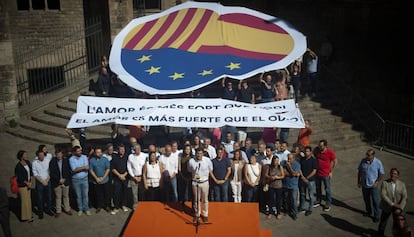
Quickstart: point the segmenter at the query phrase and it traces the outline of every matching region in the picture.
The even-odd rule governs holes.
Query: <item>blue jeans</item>
[[[300,189],[300,210],[305,210],[306,196],[308,191],[309,199],[309,206],[308,211],[313,211],[314,200],[315,186],[315,181],[310,181],[307,183],[300,183],[299,187]]]
[[[287,210],[292,216],[296,216],[298,212],[297,207],[297,203],[298,187],[291,189],[286,189],[287,193],[287,201],[286,199],[287,205]]]
[[[325,177],[316,176],[316,201],[319,203],[321,203],[322,197],[322,182],[323,184],[325,189],[326,199],[326,206],[329,208],[332,202],[332,196],[331,189],[330,178],[329,176]]]
[[[37,203],[39,215],[41,215],[43,214],[44,206],[44,195],[46,192],[46,211],[49,212],[51,211],[52,207],[52,191],[51,184],[52,183],[48,182],[47,186],[43,186],[40,182],[36,182],[37,199]]]
[[[281,214],[281,210],[283,195],[283,189],[281,188],[275,188],[269,187],[269,210],[270,208],[269,213],[270,215],[272,212],[276,212],[272,214],[274,214],[279,215],[277,214]]]
[[[243,188],[245,196],[244,200],[247,202],[258,202],[258,185],[252,187],[248,185],[245,184]]]
[[[173,202],[177,202],[178,200],[177,181],[177,176],[173,176],[175,177],[170,180],[165,180],[164,183],[164,197],[165,201]]]
[[[227,179],[223,184],[217,185],[219,184],[213,184],[214,201],[219,202],[228,202],[229,183],[229,182]]]
[[[88,177],[86,176],[85,178],[79,179],[72,179],[72,182],[74,190],[76,194],[77,205],[78,207],[78,211],[85,211],[89,210],[89,198],[88,194],[89,188]]]
[[[307,85],[308,89],[307,91],[309,96],[311,96],[316,93],[317,87],[317,82],[318,78],[317,76],[317,72],[313,72],[315,73],[309,73],[308,76]]]
[[[289,137],[289,128],[280,128],[280,130],[279,137],[281,142],[287,142]]]
[[[370,215],[371,215],[373,209],[373,214],[374,218],[379,219],[380,217],[381,212],[379,207],[379,203],[380,199],[379,190],[378,186],[374,188],[366,188],[362,187],[362,192],[365,205],[366,212]],[[372,207],[371,204],[371,200],[372,202]]]

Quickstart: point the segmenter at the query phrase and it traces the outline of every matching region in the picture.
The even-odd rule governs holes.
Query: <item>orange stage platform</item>
[[[188,237],[192,236],[203,237],[215,237],[220,236],[233,237],[272,237],[272,230],[261,230],[257,203],[242,203],[220,202],[209,202],[209,224],[201,224],[197,226],[192,223],[191,208],[191,203],[186,203],[186,207],[184,211],[180,204],[176,203],[146,202],[140,202],[137,208],[132,215],[123,233],[123,237],[160,237],[164,236],[175,237]]]

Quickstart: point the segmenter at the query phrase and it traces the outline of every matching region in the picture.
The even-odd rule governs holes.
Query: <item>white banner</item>
[[[244,127],[277,127],[300,128],[304,128],[304,121],[301,112],[296,106],[294,100],[288,100],[258,104],[251,104],[221,99],[131,99],[85,96],[79,96],[77,104],[77,112],[71,118],[67,126],[69,128],[77,128],[93,126],[109,123],[114,123],[126,125],[146,125],[151,126],[164,125],[175,127],[202,127],[207,128],[220,127],[226,125]]]

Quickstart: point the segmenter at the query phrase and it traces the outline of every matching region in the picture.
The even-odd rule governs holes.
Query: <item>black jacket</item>
[[[56,157],[53,157],[49,164],[50,181],[53,188],[57,187],[59,184],[59,180],[64,177],[65,181],[64,185],[66,186],[70,185],[72,176],[68,158],[63,158],[62,163],[62,175],[61,175],[59,170],[58,161]]]
[[[19,162],[16,164],[15,171],[15,175],[17,178],[18,186],[21,187],[26,187],[24,181],[29,181],[29,180],[33,175],[31,162],[27,160],[26,162],[29,167],[30,173],[30,177],[28,174],[26,170],[23,165]]]

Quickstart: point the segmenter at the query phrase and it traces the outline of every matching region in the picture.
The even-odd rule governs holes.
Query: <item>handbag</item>
[[[267,192],[269,189],[269,185],[267,182],[265,185],[264,183],[263,190],[265,192]]]
[[[13,193],[17,193],[19,192],[18,181],[17,183],[17,178],[16,176],[12,176],[10,179],[10,184],[11,192]]]

